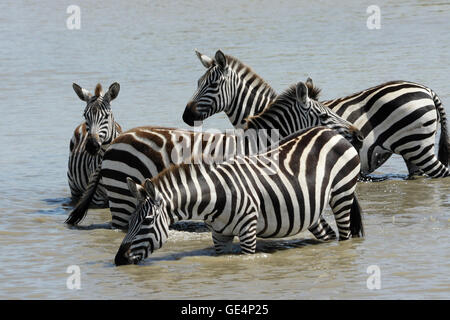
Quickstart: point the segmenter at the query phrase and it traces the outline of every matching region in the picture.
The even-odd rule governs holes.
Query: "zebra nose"
[[[122,244],[119,249],[115,257],[115,259],[114,261],[116,266],[126,265],[130,264],[129,257],[128,259],[129,255],[130,244]]]
[[[202,115],[201,113],[197,111],[197,102],[193,101],[190,101],[187,105],[183,114],[183,121],[190,126],[194,126],[196,121],[198,121],[202,120]]]
[[[93,137],[88,137],[88,139],[86,143],[86,150],[89,154],[94,155],[99,151],[101,145],[100,144],[98,140]]]

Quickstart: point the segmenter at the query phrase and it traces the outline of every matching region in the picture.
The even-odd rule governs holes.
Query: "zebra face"
[[[196,51],[198,57],[202,63],[207,69],[206,73],[198,80],[198,87],[192,98],[188,103],[183,114],[183,121],[190,126],[196,125],[205,119],[216,113],[227,110],[231,104],[232,98],[230,82],[231,80],[231,73],[228,67],[226,57],[221,50],[216,51],[215,60],[214,60]]]
[[[103,144],[109,144],[111,139],[114,128],[114,120],[110,106],[110,102],[117,97],[121,86],[117,83],[113,83],[104,95],[100,84],[97,84],[94,97],[88,90],[82,88],[74,83],[73,88],[81,100],[87,102],[87,104],[83,114],[85,121],[87,137],[85,149],[89,154],[94,155],[98,153]]]
[[[158,236],[159,226],[156,222],[161,215],[161,200],[152,183],[149,179],[146,179],[143,186],[135,183],[131,178],[127,178],[128,187],[133,196],[137,199],[138,204],[135,211],[132,215],[129,224],[128,231],[115,257],[115,263],[117,266],[131,264],[136,264],[148,257],[150,251],[157,249],[162,245],[163,239],[167,239],[168,231],[168,223],[164,230],[166,237]]]
[[[342,118],[319,102],[308,97],[308,87],[303,82],[299,82],[296,88],[297,102],[297,108],[301,110],[301,113],[306,119],[307,126],[325,126],[337,131],[342,135],[358,150],[362,147],[364,137],[362,134],[353,124]]]

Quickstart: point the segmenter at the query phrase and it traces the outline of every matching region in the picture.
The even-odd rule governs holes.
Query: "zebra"
[[[321,125],[335,130],[349,140],[358,151],[364,138],[360,131],[353,125],[347,121],[341,118],[328,108],[316,100],[311,99],[308,94],[309,90],[308,87],[312,87],[312,79],[308,78],[306,83],[300,82],[291,86],[281,94],[259,114],[245,119],[246,124],[244,129],[266,129],[277,128],[281,137],[285,137],[302,129]]]
[[[272,102],[276,99],[277,95],[273,88],[250,68],[232,56],[226,56],[220,49],[215,53],[215,60],[195,50],[196,54],[203,66],[207,68],[206,72],[198,81],[198,89],[186,107],[182,117],[184,122],[189,125],[193,126],[212,115],[221,111],[225,112],[235,128],[239,129],[245,127],[245,118],[250,115],[254,115],[260,113]]]
[[[198,87],[193,96],[187,104],[182,117],[184,122],[191,126],[197,124],[216,113],[225,112],[233,126],[237,129],[246,127],[246,118],[259,114],[267,107],[275,101],[278,95],[272,87],[249,67],[233,56],[226,55],[220,50],[217,51],[213,59],[195,50],[197,56],[202,64],[207,70],[200,78],[197,83]],[[309,98],[315,100],[321,90],[311,85],[307,80]]]
[[[436,93],[431,89],[423,85],[408,81],[398,80],[384,83],[345,97],[321,102],[327,107],[343,118],[354,124],[365,137],[360,152],[362,174],[369,174],[376,170],[394,154],[401,155],[408,169],[409,177],[424,174],[433,178],[450,176],[450,171],[448,167],[450,143],[445,109]],[[434,152],[438,123],[440,123],[441,131],[439,142],[439,149],[437,157]]]
[[[432,177],[442,177],[450,175],[448,167],[450,142],[445,111],[440,100],[434,91],[423,85],[407,81],[391,81],[345,97],[321,102],[325,106],[342,118],[354,124],[364,138],[360,151],[361,173],[364,177],[376,170],[394,153],[402,156],[407,166],[410,178],[420,172]],[[232,124],[236,127],[246,126],[246,119],[262,112],[277,96],[274,90],[251,69],[237,59],[218,50],[213,59],[197,52],[198,57],[207,70],[198,82],[198,87],[185,109],[183,116],[184,122],[192,126],[195,121],[202,121],[216,113],[223,111],[227,114]],[[440,120],[441,130],[438,156],[434,156],[434,145],[438,120]],[[320,89],[314,86],[311,79],[308,84],[313,100],[317,100]]]
[[[85,120],[79,125],[76,128],[70,142],[70,150],[67,176],[72,199],[74,201],[79,200],[87,188],[90,177],[100,165],[104,154],[106,150],[111,143],[122,131],[121,126],[115,121],[111,111],[110,102],[116,98],[121,86],[117,83],[113,83],[104,95],[101,84],[97,84],[94,96],[87,90],[81,87],[77,84],[73,82],[73,89],[80,99],[87,103],[83,115]],[[93,196],[92,200],[92,204],[103,207],[107,205],[107,199],[104,189],[100,187]]]
[[[358,152],[344,137],[333,130],[323,127],[313,127],[296,133],[280,141],[279,146],[257,154],[236,157],[216,165],[192,164],[175,165],[163,171],[157,176],[139,185],[131,178],[127,179],[128,187],[138,202],[136,209],[131,218],[129,228],[115,256],[115,265],[136,264],[165,243],[169,235],[169,225],[177,221],[186,220],[204,220],[211,231],[216,254],[224,253],[227,246],[236,235],[239,239],[242,254],[252,254],[256,250],[256,238],[279,238],[291,236],[306,230],[315,230],[314,235],[324,241],[333,239],[337,236],[323,218],[322,213],[328,202],[333,212],[339,233],[339,240],[346,240],[352,237],[364,236],[362,213],[355,192],[360,166]],[[266,170],[266,159],[278,159],[275,169],[271,171]],[[321,228],[317,229],[319,223]]]
[[[285,130],[281,131],[277,130],[272,135],[269,130],[267,137],[260,135],[264,128],[258,128],[256,121],[252,128],[239,129],[223,133],[204,132],[158,127],[139,127],[123,133],[112,143],[104,155],[101,168],[93,176],[92,183],[75,209],[70,213],[66,223],[73,225],[79,224],[86,214],[89,207],[90,198],[98,185],[102,185],[107,192],[112,219],[111,227],[125,230],[128,226],[129,218],[136,206],[136,200],[129,191],[126,182],[126,177],[131,177],[141,184],[147,178],[155,176],[164,169],[172,165],[174,159],[187,159],[179,152],[184,151],[183,143],[196,147],[188,155],[212,155],[214,159],[219,154],[249,154],[278,142],[282,138],[294,133],[298,128],[291,128],[292,132]],[[296,112],[297,116],[304,116],[295,111],[298,104],[303,105],[308,104],[308,112],[318,115],[318,125],[324,125],[339,130],[353,143],[360,140],[359,134],[350,123],[331,116],[330,112],[321,116],[321,110],[318,104],[311,103],[306,96],[308,91],[306,84],[300,82],[297,86],[301,92],[292,94],[295,98],[287,100],[283,99],[276,100],[271,106],[274,110],[283,107],[292,112]],[[296,99],[302,99],[308,102],[300,102]],[[278,106],[279,102],[283,106]]]

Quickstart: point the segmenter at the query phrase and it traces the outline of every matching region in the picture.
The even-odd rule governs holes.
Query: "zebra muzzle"
[[[117,266],[126,265],[134,263],[134,261],[130,261],[129,257],[130,255],[130,250],[131,244],[122,244],[119,249],[115,257],[115,265]]]
[[[197,111],[197,102],[193,101],[190,101],[187,105],[184,112],[182,117],[184,122],[190,126],[194,126],[199,124],[197,123],[203,120],[203,114]]]
[[[86,150],[89,154],[93,155],[97,154],[100,149],[101,145],[97,139],[93,137],[88,137],[86,144]]]

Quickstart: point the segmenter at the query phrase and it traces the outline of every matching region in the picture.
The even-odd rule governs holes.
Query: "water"
[[[197,299],[377,299],[450,299],[450,252],[448,248],[450,223],[450,179],[405,181],[406,168],[399,157],[392,157],[376,174],[389,175],[390,179],[377,183],[359,183],[357,191],[364,211],[366,239],[316,244],[307,232],[290,239],[259,241],[257,255],[239,256],[237,242],[230,254],[215,257],[209,233],[172,231],[167,244],[141,265],[115,268],[112,260],[125,234],[101,228],[110,218],[108,210],[92,210],[82,225],[100,227],[81,230],[68,229],[63,223],[70,209],[66,176],[69,141],[74,128],[81,121],[84,105],[71,89],[72,81],[93,90],[97,81],[107,87],[116,80],[122,88],[112,107],[117,121],[126,129],[141,125],[185,126],[181,119],[182,112],[204,70],[194,54],[194,47],[211,56],[219,48],[251,66],[279,92],[292,83],[311,77],[322,89],[323,100],[346,95],[389,80],[403,79],[425,84],[437,92],[450,115],[450,37],[450,2],[411,1],[377,2],[381,10],[381,30],[368,30],[366,8],[373,2],[343,1],[338,5],[330,1],[190,1],[188,5],[165,1],[135,1],[81,1],[81,30],[68,30],[66,9],[73,1],[4,1],[0,2],[0,150],[0,299]],[[81,290],[71,290],[66,287],[67,267],[79,265],[81,273]],[[381,276],[381,290],[369,290],[367,267],[377,265]],[[223,114],[205,122],[205,128],[229,128],[230,124]],[[328,211],[327,221],[334,221]]]

